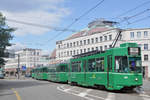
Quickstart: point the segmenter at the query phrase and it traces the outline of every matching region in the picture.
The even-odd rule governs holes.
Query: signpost
[[[26,66],[22,66],[22,71],[26,71],[27,70]]]

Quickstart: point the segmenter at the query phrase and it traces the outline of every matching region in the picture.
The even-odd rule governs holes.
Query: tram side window
[[[139,73],[143,72],[142,71],[142,68],[141,65],[142,67],[141,62],[141,58],[137,57],[130,57],[129,60],[129,67],[130,71],[135,71]]]
[[[115,59],[115,71],[118,72],[123,72],[127,73],[129,69],[128,66],[127,56],[116,56]]]
[[[59,66],[59,68],[58,66],[59,70],[58,68],[59,72],[65,72],[65,66]]]
[[[97,58],[96,61],[96,72],[103,72],[104,70],[104,58]]]
[[[43,72],[46,72],[46,70],[47,69],[43,68]]]
[[[73,62],[72,65],[72,72],[81,72],[81,62]]]
[[[95,68],[96,64],[95,59],[89,59],[88,62],[88,71],[90,72],[94,72],[95,70]]]
[[[107,60],[109,71],[112,71],[112,56],[107,56]]]

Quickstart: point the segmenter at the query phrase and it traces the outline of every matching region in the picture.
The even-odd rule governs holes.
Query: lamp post
[[[19,65],[20,67],[20,55],[18,54],[14,54],[18,56],[18,68],[17,68],[18,80],[20,78],[19,74],[20,70]]]

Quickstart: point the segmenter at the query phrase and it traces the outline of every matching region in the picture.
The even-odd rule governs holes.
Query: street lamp
[[[14,54],[18,56],[18,66],[17,70],[18,78],[19,80],[19,74],[20,70],[19,65],[20,67],[20,55],[18,54]]]

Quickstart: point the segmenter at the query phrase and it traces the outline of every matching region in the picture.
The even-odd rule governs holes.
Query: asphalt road
[[[126,92],[122,91],[111,91],[101,90],[90,88],[81,87],[77,86],[72,86],[65,84],[56,83],[45,81],[39,81],[30,79],[24,80],[11,80],[3,79],[5,80],[0,80],[0,100],[150,100],[150,95],[146,94],[145,92],[143,93],[138,93],[134,91],[130,91]]]

